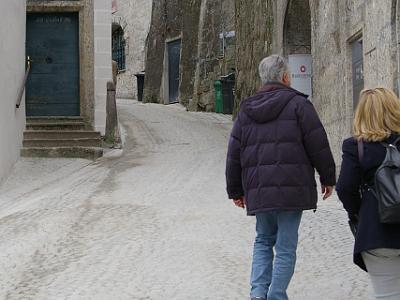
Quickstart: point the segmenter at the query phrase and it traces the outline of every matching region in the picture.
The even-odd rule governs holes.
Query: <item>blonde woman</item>
[[[353,222],[357,221],[357,230],[355,235],[354,262],[361,268],[369,273],[375,293],[377,299],[400,300],[400,224],[384,224],[379,221],[378,204],[377,200],[371,191],[374,184],[374,174],[385,158],[386,149],[380,142],[394,143],[400,136],[400,101],[392,91],[384,88],[362,90],[354,121],[354,137],[347,139],[343,142],[343,158],[340,175],[336,189],[339,197]],[[400,141],[396,146],[400,151]],[[358,143],[361,139],[362,143]]]

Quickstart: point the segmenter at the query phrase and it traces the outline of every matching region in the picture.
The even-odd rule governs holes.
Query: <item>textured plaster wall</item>
[[[237,48],[237,61],[239,77],[250,67],[254,74],[249,73],[249,81],[256,80],[256,67],[262,57],[270,53],[288,54],[288,50],[285,46],[285,17],[289,14],[298,14],[300,19],[309,14],[311,21],[311,51],[313,58],[313,103],[318,111],[327,131],[337,163],[340,164],[341,146],[343,139],[350,136],[354,110],[353,103],[351,42],[356,38],[362,36],[364,47],[363,51],[365,87],[384,86],[397,90],[398,67],[396,37],[396,1],[362,0],[331,1],[327,0],[309,0],[310,13],[300,10],[287,12],[288,0],[277,1],[272,4],[264,0],[267,9],[260,15],[258,27],[268,23],[268,14],[272,14],[272,35],[268,37],[268,30],[261,32],[263,40],[265,36],[265,51],[259,51],[250,59],[246,51],[252,51],[244,44]],[[250,90],[254,92],[253,83],[246,84],[244,80],[240,79],[238,88],[238,100],[243,100]],[[244,38],[248,41],[259,39],[260,32],[256,30],[244,32],[249,35]],[[237,24],[243,25],[248,17],[245,13],[239,12],[237,6]],[[259,7],[255,6],[252,10],[256,19],[261,12]],[[306,0],[297,0],[297,5],[307,7]],[[288,33],[292,38],[291,42],[298,43],[295,33]],[[302,32],[301,27],[293,31]],[[250,63],[251,67],[245,65],[244,62]],[[236,0],[240,4],[244,1]],[[239,28],[240,35],[243,28]],[[302,26],[299,24],[294,27]]]
[[[112,80],[112,67],[111,63],[112,59],[111,54],[111,4],[110,0],[96,0],[94,3],[94,59],[95,68],[94,66],[95,86],[95,129],[99,131],[104,135],[105,134],[106,118],[106,107],[107,89],[106,85],[108,81]]]
[[[137,82],[135,74],[144,71],[145,67],[145,48],[146,40],[150,27],[152,8],[152,0],[117,0],[117,10],[113,15],[113,25],[120,25],[124,31],[124,37],[126,41],[126,45],[125,49],[126,53],[126,69],[121,71],[122,72],[118,75],[117,92],[117,97],[122,98],[137,98]]]
[[[22,136],[25,125],[25,109],[24,100],[19,109],[16,109],[17,96],[19,88],[23,81],[25,64],[25,36],[26,20],[25,16],[26,5],[25,0],[14,0],[12,1],[0,1],[0,19],[3,25],[8,26],[0,26],[0,51],[1,55],[0,62],[0,90],[2,91],[0,99],[0,181],[5,177],[13,165],[19,157],[20,149],[22,145]]]
[[[239,108],[241,101],[253,94],[260,88],[260,80],[258,74],[258,65],[261,59],[266,56],[271,54],[272,50],[272,44],[275,44],[275,37],[277,34],[274,30],[279,27],[274,26],[275,21],[279,16],[276,15],[276,1],[272,0],[254,0],[253,5],[249,6],[247,0],[235,0],[235,7],[236,33],[236,70],[235,115]]]

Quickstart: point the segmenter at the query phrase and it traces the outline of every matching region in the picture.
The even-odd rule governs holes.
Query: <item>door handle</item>
[[[27,56],[27,62],[28,66],[31,66],[31,64],[33,61],[30,56]]]

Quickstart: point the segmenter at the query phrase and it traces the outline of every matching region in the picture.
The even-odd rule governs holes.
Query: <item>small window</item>
[[[225,38],[224,33],[220,33],[219,38],[219,52],[218,56],[221,58],[223,58],[225,55]]]
[[[358,39],[358,40],[353,42],[351,46],[352,48],[352,65],[353,93],[353,102],[354,108],[355,110],[358,104],[360,92],[363,90],[364,86],[363,62],[363,43],[362,39]]]
[[[223,32],[219,34],[219,51],[218,55],[220,58],[224,58],[226,54],[227,48],[235,48],[235,31],[231,31],[229,32]]]
[[[113,31],[112,36],[112,59],[116,61],[118,66],[118,70],[124,70],[126,69],[125,60],[125,45],[126,43],[124,37],[124,32],[121,27],[119,27]]]

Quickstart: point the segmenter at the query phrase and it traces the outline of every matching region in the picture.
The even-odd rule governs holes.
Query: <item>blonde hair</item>
[[[384,140],[394,133],[400,133],[400,101],[394,92],[388,89],[379,87],[379,88],[363,90],[360,94],[359,103],[356,110],[353,126],[353,135],[357,140],[361,140],[375,142]]]

